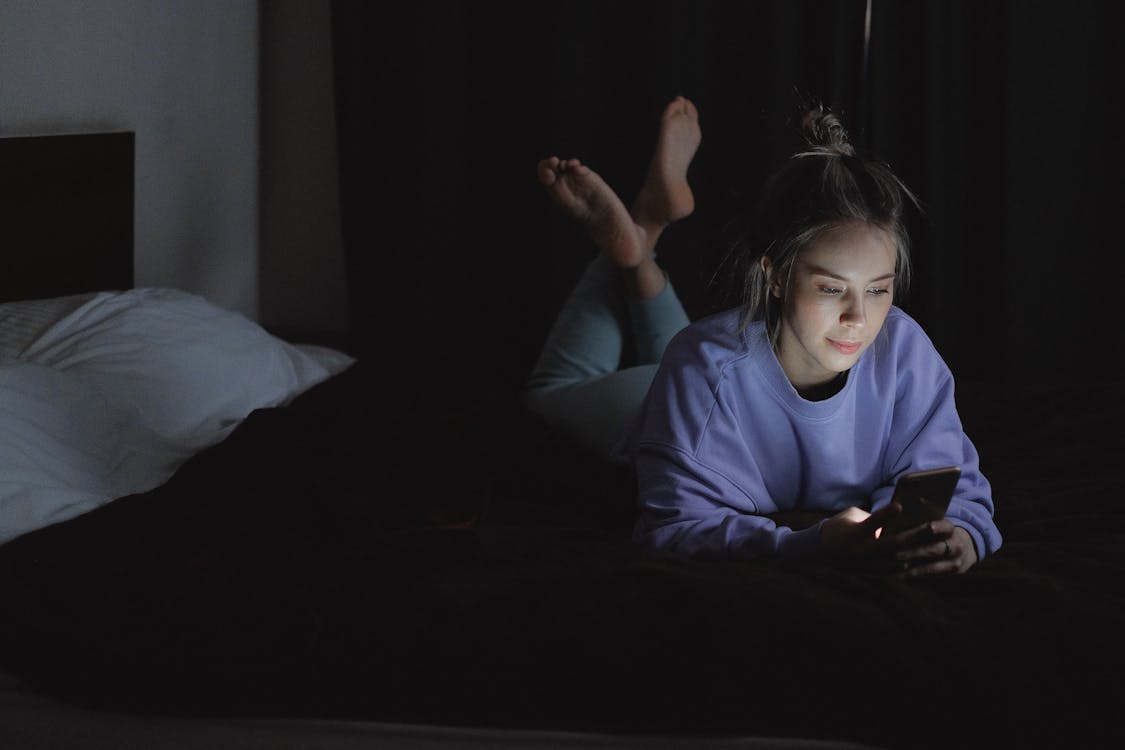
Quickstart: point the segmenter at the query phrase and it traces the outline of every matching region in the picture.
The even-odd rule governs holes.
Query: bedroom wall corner
[[[340,221],[330,1],[326,0],[273,0],[261,3],[260,28],[260,136],[261,152],[259,320],[267,328],[298,336],[332,340],[348,329],[345,275]]]
[[[137,286],[168,286],[199,294],[219,305],[257,318],[258,302],[258,118],[258,0],[99,0],[56,0],[50,3],[20,2],[4,3],[0,26],[0,86],[4,103],[0,116],[0,135],[29,135],[126,130],[136,133],[135,198],[135,279]]]

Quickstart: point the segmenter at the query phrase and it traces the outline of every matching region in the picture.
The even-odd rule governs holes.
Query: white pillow
[[[271,334],[243,315],[220,307],[196,295],[169,288],[140,288],[126,291],[99,293],[57,322],[24,349],[19,359],[71,373],[97,389],[106,402],[143,428],[166,439],[179,448],[196,452],[223,439],[237,424],[257,408],[285,405],[305,390],[350,366],[355,361],[344,353],[323,347],[293,345]]]
[[[71,374],[40,365],[15,361],[0,364],[0,545],[34,529],[74,517],[118,497],[149,490],[163,483],[191,455],[134,424],[105,400],[94,386]]]
[[[94,297],[94,293],[32,300],[24,300],[0,304],[0,362],[7,361],[18,357],[28,345],[37,339],[51,326],[80,306]]]
[[[350,366],[356,360],[341,351],[313,345],[294,345],[275,337],[244,316],[215,306],[201,297],[173,289],[145,288],[0,305],[0,344],[0,544],[35,529],[72,518],[119,497],[148,491],[164,483],[190,456],[222,439],[254,409],[286,404],[305,390]]]

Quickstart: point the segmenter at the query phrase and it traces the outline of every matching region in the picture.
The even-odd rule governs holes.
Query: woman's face
[[[778,359],[789,380],[799,392],[828,383],[841,373],[850,369],[879,333],[892,304],[896,252],[891,236],[883,230],[862,222],[850,222],[823,234],[800,252],[793,266],[790,280],[770,278],[770,293],[782,299],[782,314],[777,346]],[[769,261],[764,259],[763,266],[769,278]]]

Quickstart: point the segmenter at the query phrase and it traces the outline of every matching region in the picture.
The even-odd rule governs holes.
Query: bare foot
[[[702,135],[695,104],[679,95],[669,103],[662,114],[658,142],[643,185],[633,205],[632,215],[636,223],[650,235],[656,234],[665,226],[692,213],[694,209],[694,197],[687,180],[688,167],[700,143]]]
[[[597,246],[619,268],[634,268],[642,263],[648,254],[645,249],[644,232],[636,223],[618,196],[599,175],[576,159],[561,160],[553,156],[538,162],[537,176],[554,202],[575,220],[584,225]]]

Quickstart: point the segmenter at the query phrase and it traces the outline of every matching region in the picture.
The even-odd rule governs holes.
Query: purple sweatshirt
[[[946,517],[969,532],[980,560],[999,549],[1002,537],[994,523],[990,483],[979,471],[977,452],[963,430],[955,405],[953,376],[920,326],[899,308],[893,306],[878,337],[849,371],[844,388],[828,399],[811,403],[799,396],[783,372],[759,320],[737,334],[738,310],[710,316],[682,330],[669,344],[642,409],[624,444],[637,475],[641,513],[633,538],[652,547],[693,556],[742,558],[773,555],[790,557],[818,554],[820,523],[799,531],[776,524],[765,515],[781,511],[838,511],[853,505],[873,511],[889,503],[896,479],[904,473],[954,464],[963,470]]]

